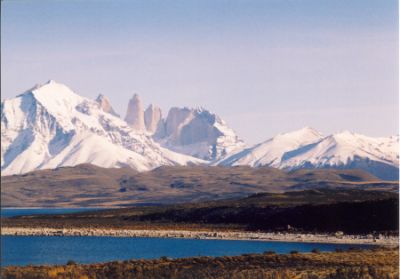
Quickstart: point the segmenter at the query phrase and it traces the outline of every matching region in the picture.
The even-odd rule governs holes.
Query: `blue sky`
[[[116,110],[124,116],[129,98],[136,92],[140,94],[145,104],[154,103],[160,105],[165,115],[171,106],[203,106],[217,113],[249,143],[259,142],[275,134],[311,125],[327,134],[346,129],[373,136],[386,136],[398,133],[398,12],[397,1],[347,0],[284,0],[242,1],[238,0],[166,1],[106,1],[2,0],[1,31],[1,84],[2,98],[10,98],[37,84],[52,79],[68,85],[78,94],[94,98],[100,93],[108,96]]]

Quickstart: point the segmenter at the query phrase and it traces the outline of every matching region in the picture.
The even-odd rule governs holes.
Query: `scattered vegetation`
[[[88,278],[127,278],[177,278],[199,279],[206,278],[231,278],[236,279],[243,278],[290,279],[294,278],[311,279],[321,278],[328,279],[391,279],[398,278],[399,274],[398,268],[399,258],[398,249],[383,249],[371,250],[322,253],[311,253],[287,255],[277,255],[269,253],[259,254],[250,254],[232,257],[203,257],[180,259],[163,258],[158,260],[140,260],[120,261],[107,263],[83,265],[47,266],[7,267],[1,269],[1,278]]]
[[[269,255],[273,255],[277,253],[274,251],[266,251],[262,254]]]
[[[181,204],[164,206],[146,206],[71,214],[34,216],[7,218],[1,221],[3,226],[52,227],[61,228],[72,227],[121,228],[144,229],[198,229],[231,230],[309,232],[335,233],[339,231],[347,234],[398,233],[398,210],[399,206],[397,193],[378,191],[331,189],[320,189],[318,190],[306,190],[297,192],[256,194],[246,198]]]

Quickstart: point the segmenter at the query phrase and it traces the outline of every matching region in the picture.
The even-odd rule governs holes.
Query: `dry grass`
[[[399,258],[398,248],[394,249],[380,249],[360,251],[354,251],[323,253],[291,254],[293,255],[254,254],[231,257],[204,257],[180,259],[173,260],[166,258],[155,260],[137,260],[112,262],[108,263],[84,265],[48,266],[7,267],[2,269],[2,278],[139,278],[228,278],[237,279],[241,278],[292,279],[313,279],[317,278],[334,279],[391,279],[398,278],[399,274],[398,268]]]

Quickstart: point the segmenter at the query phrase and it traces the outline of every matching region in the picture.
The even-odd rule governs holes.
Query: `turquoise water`
[[[261,253],[268,250],[274,251],[277,253],[288,253],[293,250],[301,252],[310,252],[312,249],[317,248],[322,251],[333,251],[337,248],[346,249],[355,245],[306,243],[276,242],[251,241],[182,239],[164,238],[134,238],[112,237],[68,237],[46,236],[3,236],[1,240],[2,252],[2,266],[13,265],[66,264],[68,260],[73,260],[78,263],[88,263],[135,259],[154,259],[163,256],[167,256],[173,258],[178,258],[198,256],[213,256],[240,255],[244,253]],[[369,246],[363,245],[356,245],[361,248],[366,248]]]
[[[68,260],[73,260],[78,263],[90,263],[134,259],[155,259],[164,256],[175,258],[202,256],[211,256],[240,255],[246,253],[260,253],[270,250],[280,253],[288,253],[293,250],[301,252],[310,252],[314,247],[322,251],[334,251],[337,247],[344,250],[355,245],[281,242],[221,240],[180,239],[166,238],[135,238],[113,237],[68,237],[46,236],[1,236],[1,266],[15,265],[66,264]],[[80,212],[95,209],[91,208],[39,208],[35,209],[2,209],[1,214],[8,217],[15,216],[37,214],[55,214]],[[360,248],[368,248],[368,245],[356,245]]]

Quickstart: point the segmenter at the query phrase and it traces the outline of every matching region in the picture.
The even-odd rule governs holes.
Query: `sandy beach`
[[[238,231],[225,232],[211,231],[168,230],[141,230],[119,229],[78,228],[59,229],[51,228],[32,228],[10,227],[3,227],[1,230],[1,235],[30,236],[97,236],[120,237],[160,237],[202,239],[248,240],[267,241],[302,242],[321,243],[362,244],[368,244],[386,246],[397,246],[399,242],[399,237],[381,235],[377,236],[367,235],[343,235],[339,236],[324,234],[279,233],[248,232]]]

